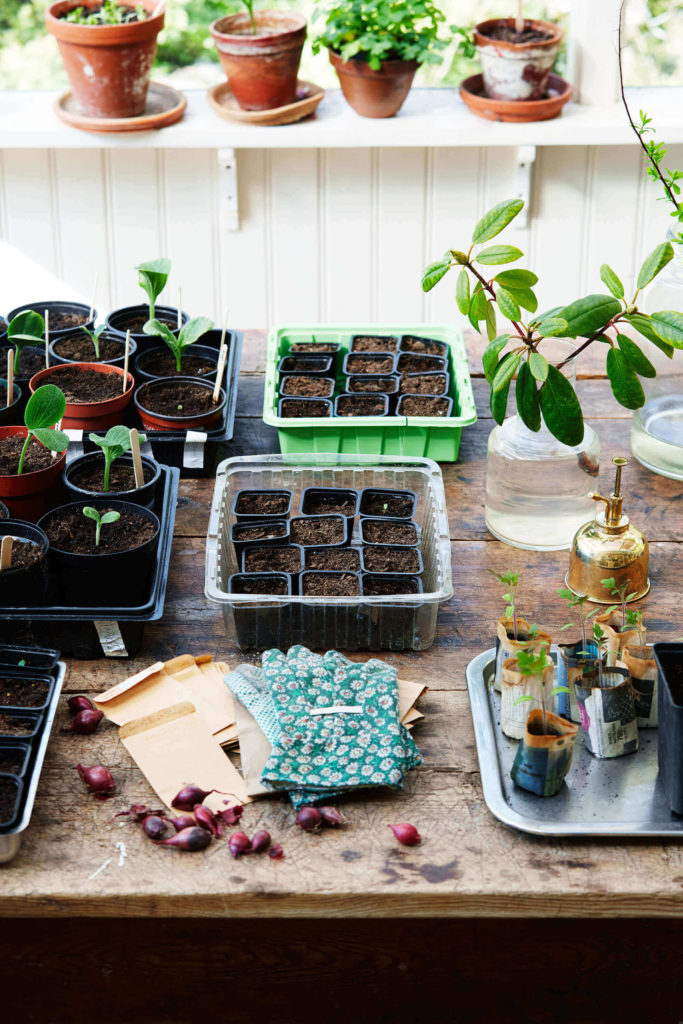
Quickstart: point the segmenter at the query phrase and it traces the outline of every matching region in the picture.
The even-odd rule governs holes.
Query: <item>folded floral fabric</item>
[[[263,784],[279,791],[287,790],[295,806],[322,800],[362,787],[379,786],[402,787],[406,771],[423,762],[413,739],[399,720],[397,674],[394,668],[376,659],[363,663],[352,662],[334,650],[321,656],[299,646],[284,654],[277,649],[263,653],[261,673],[244,665],[226,678],[226,682],[257,720],[274,748],[261,776]]]

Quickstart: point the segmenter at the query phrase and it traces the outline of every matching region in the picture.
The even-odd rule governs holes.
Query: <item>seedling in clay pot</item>
[[[342,370],[345,375],[366,374],[376,375],[393,374],[396,368],[396,356],[391,353],[355,353],[351,352],[344,358]]]
[[[301,592],[303,596],[330,597],[358,597],[360,593],[360,575],[349,572],[317,571],[304,571],[301,577]]]
[[[414,491],[367,488],[361,492],[359,511],[362,517],[380,517],[410,519],[414,516],[417,502],[417,495]]]
[[[400,389],[401,394],[416,395],[441,396],[447,393],[449,385],[448,374],[436,371],[428,373],[404,373],[401,377]]]
[[[29,459],[29,466],[27,466],[28,449],[34,440],[50,452],[63,453],[69,445],[69,437],[62,431],[53,428],[63,417],[66,403],[64,393],[55,385],[45,385],[36,390],[27,404],[24,416],[24,421],[27,432],[20,454],[16,474],[20,477],[26,465],[29,473],[36,470],[28,467],[33,465],[33,460]],[[37,453],[44,462],[46,457],[41,453]]]
[[[330,377],[334,371],[334,357],[330,355],[288,355],[281,358],[278,365],[278,371],[281,376],[293,374],[303,374],[309,376]]]
[[[336,383],[335,378],[302,375],[282,376],[280,384],[280,394],[284,396],[318,397],[327,399],[333,396]]]
[[[304,547],[313,546],[335,546],[346,545],[350,542],[349,529],[351,521],[340,515],[318,515],[293,518],[290,523],[290,535],[293,543]]]
[[[119,422],[123,411],[130,403],[133,395],[134,380],[131,374],[121,367],[103,363],[62,363],[39,371],[31,380],[29,385],[32,392],[39,386],[48,382],[59,386],[66,398],[66,406],[62,424],[65,429],[105,429]]]
[[[319,487],[308,487],[302,493],[300,507],[301,513],[306,516],[314,515],[335,514],[342,515],[348,518],[352,518],[357,514],[360,497],[359,492],[351,489]]]
[[[400,340],[399,350],[402,352],[410,352],[447,358],[449,351],[449,347],[447,343],[432,339],[410,335],[403,335]]]
[[[198,376],[207,377],[216,371],[217,353],[213,353],[213,359],[202,358],[196,355],[195,360],[199,365],[190,365],[190,359],[186,359],[183,367],[183,353],[214,327],[213,321],[204,317],[196,317],[184,324],[177,333],[172,332],[167,325],[152,317],[144,326],[145,333],[151,336],[160,336],[169,348],[172,359],[161,349],[153,349],[143,354],[138,361],[146,376],[165,377],[174,374],[178,376]]]
[[[357,352],[388,353],[397,353],[399,345],[399,339],[394,336],[379,336],[357,335],[352,337],[350,352]]]
[[[0,497],[4,500],[12,515],[22,518],[35,519],[47,508],[47,493],[61,473],[69,440],[67,434],[53,428],[63,417],[65,406],[64,394],[55,385],[44,385],[31,396],[24,412],[24,427],[15,426],[0,427]]]
[[[278,518],[288,518],[290,514],[293,495],[291,490],[245,490],[238,491],[232,505],[232,513],[239,522],[252,521],[266,521]]]
[[[0,524],[0,606],[7,607],[40,604],[44,599],[46,583],[45,559],[49,544],[47,536],[37,526],[24,522],[9,520],[3,520]]]
[[[405,394],[400,397],[397,405],[396,414],[400,416],[413,417],[436,417],[445,418],[450,416],[453,408],[453,399],[445,397],[434,397],[426,395],[411,395]]]
[[[376,519],[361,519],[360,524],[361,540],[363,544],[388,545],[411,547],[417,546],[420,541],[420,531],[418,526],[413,522],[400,519],[378,518]]]
[[[327,399],[297,398],[281,398],[278,404],[278,415],[283,418],[331,418],[333,411],[333,402]]]
[[[421,553],[416,547],[409,548],[392,545],[383,545],[379,546],[364,546],[361,550],[362,571],[372,573],[388,574],[402,573],[418,576],[422,574],[424,568]]]
[[[233,524],[231,530],[231,538],[238,565],[242,565],[242,556],[247,546],[252,546],[257,543],[261,546],[276,545],[281,545],[289,540],[289,523],[285,520],[268,522],[238,522]]]
[[[69,11],[64,17],[65,22],[82,25],[95,25],[99,26],[128,24],[145,20],[148,16],[142,4],[130,5],[120,3],[116,0],[102,0],[101,4],[94,8],[83,7],[79,6]]]
[[[84,326],[78,332],[54,339],[49,343],[50,363],[102,362],[112,365],[123,365],[125,357],[125,343],[124,339],[109,332],[103,324],[93,330]],[[137,347],[136,342],[131,339],[129,343],[129,357],[135,354]]]
[[[377,417],[389,416],[389,400],[387,394],[342,394],[337,397],[334,406],[334,415],[340,417],[362,417],[366,416]]]
[[[307,547],[304,553],[306,570],[345,571],[356,573],[361,570],[360,551],[356,548],[333,548],[327,547],[313,548]]]

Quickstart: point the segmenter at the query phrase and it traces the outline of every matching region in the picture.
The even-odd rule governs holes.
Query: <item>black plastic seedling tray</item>
[[[79,607],[53,604],[0,608],[0,651],[8,649],[1,646],[6,642],[14,652],[18,644],[26,643],[58,648],[62,653],[81,659],[92,659],[104,656],[125,657],[137,654],[142,644],[145,623],[160,619],[163,613],[170,560],[180,473],[178,469],[163,466],[153,508],[160,520],[161,528],[156,560],[149,580],[146,599],[140,605],[119,607],[86,605]],[[51,652],[40,651],[38,656],[43,656]]]

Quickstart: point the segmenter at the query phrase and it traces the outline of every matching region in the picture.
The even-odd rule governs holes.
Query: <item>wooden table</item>
[[[99,1020],[193,1020],[179,992],[218,974],[230,983],[219,1002],[234,1020],[250,1020],[255,1007],[271,1007],[276,990],[282,997],[274,1022],[310,1019],[289,1006],[292,978],[332,982],[336,996],[324,1006],[329,1019],[380,1020],[390,991],[409,1019],[447,1021],[440,999],[461,992],[459,1019],[513,1019],[507,983],[518,995],[541,978],[552,988],[571,977],[571,992],[547,1019],[577,1020],[595,1010],[595,967],[599,964],[600,992],[612,981],[619,989],[604,1013],[584,1019],[610,1021],[617,1005],[630,1009],[649,997],[649,975],[660,985],[675,964],[683,902],[683,848],[674,841],[541,840],[510,831],[492,817],[483,803],[465,681],[465,667],[473,655],[492,644],[493,624],[501,609],[499,589],[485,570],[511,567],[521,573],[520,605],[529,618],[557,631],[567,616],[554,591],[562,585],[568,553],[539,554],[512,549],[490,539],[483,522],[486,438],[492,426],[480,363],[481,339],[470,338],[469,349],[480,421],[464,431],[459,464],[443,466],[451,529],[455,596],[440,612],[436,644],[427,652],[387,655],[403,674],[430,686],[421,707],[427,718],[413,733],[426,759],[400,795],[374,794],[345,803],[349,828],[310,836],[296,828],[286,800],[257,801],[246,809],[243,820],[247,833],[265,826],[287,851],[282,863],[256,857],[233,861],[224,841],[193,857],[151,845],[134,826],[111,817],[134,800],[152,800],[152,792],[108,724],[88,739],[59,734],[68,715],[61,711],[51,742],[31,826],[16,862],[0,872],[0,913],[7,918],[4,935],[16,934],[2,964],[30,984],[32,965],[38,961],[66,999],[61,1020],[77,1020],[87,984],[83,963],[109,996],[98,1002]],[[165,618],[147,628],[143,653],[128,664],[114,659],[71,663],[65,691],[95,693],[154,660],[208,651],[234,665],[245,658],[225,642],[219,611],[203,597],[204,541],[213,486],[211,479],[181,481]],[[634,461],[625,473],[626,510],[650,537],[652,590],[642,607],[653,640],[680,636],[683,567],[683,485],[648,473]],[[600,370],[601,351],[583,359],[579,384],[584,410],[602,440],[602,489],[610,487],[609,459],[629,452],[630,416],[614,402]],[[278,451],[276,433],[260,423],[265,345],[263,332],[246,333],[233,455]],[[149,965],[173,985],[181,959],[187,969],[172,1010],[146,1017],[131,993]],[[77,762],[107,764],[117,779],[118,799],[101,805],[86,795],[74,769]],[[409,820],[424,836],[422,846],[408,850],[395,843],[386,823]],[[673,1014],[677,989],[664,986],[658,1009]],[[35,1020],[45,1020],[52,997],[36,995]],[[377,1002],[363,1000],[357,981],[371,981]],[[112,1007],[125,991],[129,1009],[119,1018]],[[553,952],[562,951],[561,977],[550,968]]]

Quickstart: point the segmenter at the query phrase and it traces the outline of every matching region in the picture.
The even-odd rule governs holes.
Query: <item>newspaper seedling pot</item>
[[[601,759],[616,757],[635,752],[638,748],[638,732],[636,719],[634,693],[628,669],[619,667],[605,667],[602,671],[602,686],[597,672],[591,676],[586,675],[574,684],[586,747],[592,754]]]
[[[27,567],[10,568],[0,572],[0,606],[17,606],[39,604],[44,600],[47,580],[46,569],[46,557],[49,545],[48,538],[39,527],[29,523],[10,519],[2,519],[0,523],[0,541],[6,536],[11,536],[16,539],[30,542],[37,545],[41,559]]]
[[[114,606],[129,606],[139,603],[148,589],[148,582],[156,556],[161,523],[153,511],[138,505],[115,500],[90,499],[87,504],[99,511],[106,509],[132,512],[153,524],[154,535],[138,547],[118,552],[76,553],[60,549],[51,542],[48,559],[51,580],[63,597],[65,603],[71,605],[95,606],[103,604],[102,597],[106,594],[106,602]],[[80,501],[57,507],[40,520],[39,525],[49,535],[50,523],[71,510],[82,510],[84,502]],[[117,527],[115,523],[108,525],[108,530]]]
[[[622,613],[620,608],[596,616],[594,621],[600,625],[604,631],[607,648],[607,663],[612,665],[619,660],[623,660],[623,653],[626,646],[637,647],[646,639],[647,628],[645,626],[622,629]]]
[[[540,706],[544,684],[548,691],[552,689],[553,673],[553,666],[551,662],[541,675],[523,676],[519,670],[516,656],[504,660],[502,667],[500,724],[503,733],[513,739],[521,739],[525,734],[526,724],[529,713],[528,702],[517,703],[522,697],[530,697]]]
[[[366,60],[360,57],[344,61],[339,54],[329,49],[329,59],[337,74],[342,92],[349,105],[361,116],[371,118],[386,118],[396,115],[406,100],[419,64],[414,60],[384,60],[379,70],[371,69]]]
[[[546,713],[547,733],[542,732],[543,715],[541,709],[534,709],[528,715],[524,730],[511,771],[511,777],[516,785],[539,796],[548,797],[554,796],[559,791],[570,768],[579,727],[550,712]]]
[[[126,390],[114,397],[94,402],[77,403],[67,401],[65,413],[62,423],[62,429],[80,429],[99,433],[121,422],[123,411],[130,403],[133,396],[134,380],[132,374],[128,373],[126,380]],[[48,367],[38,372],[31,380],[29,386],[32,393],[43,384],[50,383],[59,386],[59,378],[62,373],[92,371],[105,375],[117,375],[123,387],[124,371],[122,367],[99,363],[69,363]]]
[[[679,642],[660,643],[653,644],[653,652],[659,671],[658,708],[658,754],[659,774],[668,804],[674,813],[683,815],[683,643]]]
[[[625,646],[623,652],[623,660],[630,673],[634,693],[637,722],[639,728],[652,728],[658,726],[658,670],[652,646],[646,645],[645,647],[633,646]]]
[[[521,649],[528,649],[534,654],[539,654],[543,648],[549,653],[552,642],[550,634],[540,629],[533,640],[529,639],[530,624],[523,618],[517,615],[517,641],[514,637],[513,621],[504,617],[499,618],[496,624],[496,667],[494,681],[494,689],[501,693],[502,666],[505,659],[514,658]]]
[[[79,340],[89,352],[87,362],[97,362],[102,364],[123,367],[125,360],[125,339],[105,331],[100,337],[100,344],[107,342],[115,344],[118,354],[107,358],[95,359],[95,354],[91,342],[82,331]],[[50,358],[50,365],[63,364],[71,364],[84,361],[59,354],[67,340],[78,337],[75,332],[71,332],[61,337],[52,339],[49,346]],[[137,350],[136,342],[130,338],[129,361],[131,365]]]
[[[144,352],[138,354],[134,363],[134,376],[138,383],[159,379],[169,379],[168,375],[156,373],[151,369],[155,357],[163,355],[170,355],[170,349],[165,345],[147,348]],[[183,354],[183,364],[191,357],[199,358],[213,365],[213,370],[200,375],[195,375],[189,372],[183,372],[183,376],[189,377],[194,375],[198,379],[215,381],[219,351],[213,348],[197,344],[191,344]]]
[[[23,413],[22,402],[23,394],[21,386],[16,381],[13,385],[13,398],[11,403],[8,407],[3,403],[0,409],[0,426],[11,425],[21,422],[23,418]],[[1,382],[5,384],[5,394],[6,392],[6,380]],[[25,400],[23,404],[25,408]]]
[[[98,311],[85,304],[76,302],[48,300],[26,303],[13,309],[8,315],[9,322],[22,311],[33,311],[44,317],[46,309],[49,313],[49,333],[51,339],[61,338],[73,333],[78,327],[83,326],[93,329],[98,315]],[[64,316],[77,318],[75,322],[63,327],[58,326],[59,318]],[[70,4],[71,8],[77,4]]]
[[[0,499],[4,502],[13,518],[36,522],[51,505],[56,486],[65,464],[66,454],[62,453],[57,455],[49,466],[33,472],[24,472],[20,475],[0,476]],[[25,439],[28,433],[25,426],[0,426],[0,441],[5,438],[15,436]]]
[[[129,502],[149,508],[153,508],[157,488],[161,475],[161,467],[155,460],[142,456],[142,461],[145,483],[140,487],[134,487],[128,490],[114,490],[104,491],[87,489],[79,485],[78,480],[91,471],[104,468],[104,459],[101,453],[90,453],[75,458],[64,469],[62,481],[67,499],[70,503],[78,501],[86,503],[94,497]],[[133,460],[131,455],[124,454],[114,461],[113,467],[126,467],[133,473]]]
[[[78,6],[89,8],[99,6],[99,0],[59,0],[48,8],[45,18],[48,31],[56,37],[64,65],[79,112],[85,116],[110,119],[136,117],[144,112],[150,75],[155,54],[157,36],[164,24],[164,12],[151,16],[157,5],[155,0],[139,0],[149,16],[145,20],[116,25],[83,25],[67,22],[63,16]]]
[[[145,304],[139,304],[131,306],[123,307],[111,312],[105,319],[107,331],[125,340],[128,329],[132,340],[136,342],[138,355],[159,344],[157,336],[145,334],[143,330],[144,323],[149,320],[149,306]],[[155,309],[155,318],[166,324],[175,336],[179,335],[178,318],[178,310],[172,307],[156,304]],[[185,312],[181,311],[181,326],[188,322],[190,316]]]
[[[262,547],[281,545],[289,542],[289,522],[283,519],[264,522],[238,522],[233,524],[231,528],[231,540],[235,553],[237,563],[241,565],[243,552],[249,546],[256,544]]]
[[[306,20],[302,15],[288,11],[254,11],[256,30],[254,35],[248,14],[237,14],[220,19],[212,24],[210,30],[231,90],[240,107],[246,110],[269,110],[292,104],[296,99],[298,74],[302,50],[306,35]]]
[[[168,431],[181,429],[198,430],[207,430],[219,424],[222,420],[227,398],[225,390],[220,388],[218,401],[209,410],[193,415],[173,415],[154,411],[147,406],[160,388],[164,388],[171,382],[178,385],[192,384],[197,388],[206,389],[209,394],[213,392],[214,384],[197,378],[187,377],[175,377],[173,378],[161,378],[149,381],[136,389],[134,396],[134,402],[143,425],[147,429],[155,431]]]
[[[234,612],[238,643],[241,649],[261,649],[278,646],[287,647],[286,636],[289,628],[287,624],[293,613],[292,605],[268,603],[268,595],[288,596],[292,594],[292,577],[285,573],[256,573],[252,574],[233,574],[228,581],[228,594],[263,594],[263,602],[257,606],[234,603]]]
[[[576,682],[588,674],[592,675],[597,670],[598,658],[598,648],[594,641],[588,639],[585,650],[582,640],[572,644],[558,644],[558,659],[557,663],[558,677],[558,686],[569,688],[569,694],[561,693],[557,695],[557,713],[576,724],[581,724],[575,689]]]
[[[474,39],[481,65],[486,94],[492,99],[508,101],[537,100],[545,95],[549,75],[560,47],[563,32],[558,26],[550,22],[538,20],[525,20],[525,29],[548,37],[519,43],[491,37],[493,32],[515,32],[515,18],[496,18],[479,23],[474,30]]]

